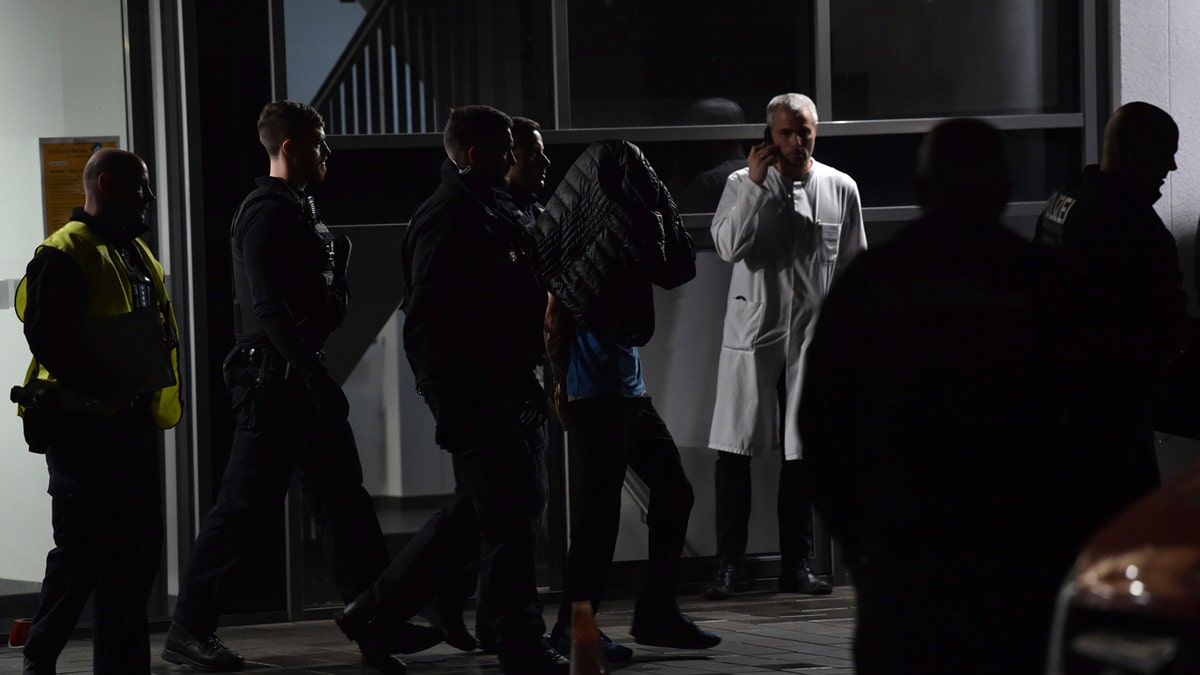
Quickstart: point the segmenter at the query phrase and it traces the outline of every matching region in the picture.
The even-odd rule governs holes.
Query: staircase
[[[326,119],[326,131],[333,135],[364,134],[405,134],[440,132],[450,107],[482,102],[520,115],[528,98],[544,99],[549,89],[549,64],[539,63],[529,67],[530,56],[523,46],[539,34],[549,17],[531,15],[534,3],[485,0],[376,0],[311,103]],[[524,75],[532,70],[545,78],[542,87],[523,96]]]

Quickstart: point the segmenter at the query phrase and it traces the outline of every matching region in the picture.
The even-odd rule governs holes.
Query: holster
[[[236,346],[224,359],[222,369],[223,380],[232,393],[236,390],[244,391],[244,397],[239,401],[235,399],[234,404],[239,407],[252,427],[258,410],[262,404],[265,391],[275,383],[282,382],[286,375],[286,360],[274,350],[268,348]]]
[[[11,388],[9,400],[22,406],[23,434],[31,452],[44,455],[47,450],[58,438],[58,433],[63,427],[64,409],[61,396],[57,387],[43,380],[34,379],[26,385],[18,385]]]

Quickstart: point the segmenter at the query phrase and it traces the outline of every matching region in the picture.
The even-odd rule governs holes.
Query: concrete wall
[[[435,444],[435,426],[431,413],[416,391],[415,380],[405,356],[402,341],[404,314],[397,309],[350,375],[344,387],[351,404],[350,418],[364,472],[364,486],[375,497],[408,497],[451,494],[455,487],[451,456]]]
[[[1200,73],[1195,66],[1200,60],[1200,4],[1190,0],[1128,0],[1119,3],[1119,31],[1114,40],[1113,107],[1130,101],[1141,100],[1160,106],[1171,114],[1180,126],[1181,137],[1176,158],[1179,168],[1169,178],[1158,206],[1159,212],[1179,243],[1181,265],[1186,276],[1185,284],[1191,298],[1190,309],[1193,316],[1200,316],[1200,308],[1197,304],[1193,254],[1193,245],[1200,216],[1200,105]]]
[[[121,0],[0,0],[0,44],[3,50],[0,67],[0,141],[0,201],[6,213],[0,221],[0,292],[6,297],[0,298],[0,383],[4,390],[22,381],[30,358],[20,325],[12,311],[12,291],[36,245],[43,239],[39,137],[120,136],[122,147],[127,147],[122,13]],[[19,421],[6,398],[0,409],[0,508],[5,525],[0,545],[0,578],[27,581],[41,581],[46,555],[51,546],[50,511],[44,458],[27,453]]]
[[[1180,261],[1190,299],[1189,313],[1200,317],[1200,306],[1197,301],[1194,249],[1200,210],[1200,71],[1195,67],[1200,60],[1200,4],[1192,0],[1114,0],[1113,53],[1113,108],[1130,101],[1141,100],[1160,106],[1171,114],[1179,125],[1181,136],[1176,161],[1179,168],[1168,179],[1156,208],[1179,244]],[[1200,441],[1161,436],[1158,456],[1165,477],[1200,459]]]

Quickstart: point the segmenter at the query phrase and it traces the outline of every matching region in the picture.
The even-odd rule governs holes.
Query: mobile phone
[[[764,126],[763,139],[766,143],[773,145],[774,142],[770,126]]]

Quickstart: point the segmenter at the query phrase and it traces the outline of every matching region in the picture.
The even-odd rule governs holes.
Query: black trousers
[[[359,601],[372,608],[375,615],[407,620],[433,602],[436,596],[444,596],[448,606],[461,608],[478,586],[481,550],[480,541],[481,531],[473,500],[458,469],[460,462],[454,462],[457,482],[455,496],[422,526],[376,580],[359,596]],[[546,441],[543,424],[523,426],[529,453],[529,482],[535,514],[534,529],[541,530],[541,517],[547,502]],[[488,634],[489,626],[477,625],[476,632],[481,635]],[[476,615],[486,617],[490,614],[486,609]]]
[[[535,552],[536,526],[544,502],[539,497],[537,452],[530,442],[530,428],[540,428],[540,421],[522,423],[522,413],[527,409],[528,397],[515,387],[512,394],[465,400],[440,399],[427,392],[426,399],[436,420],[438,442],[452,454],[455,473],[463,494],[450,508],[460,521],[440,524],[443,528],[455,528],[466,538],[469,522],[466,499],[474,512],[479,535],[467,540],[478,544],[480,557],[477,596],[477,630],[493,638],[500,659],[520,658],[541,650],[545,626],[542,616],[542,604],[537,592]],[[462,570],[462,559],[446,565],[448,573]]]
[[[751,512],[751,457],[718,450],[715,468],[715,496],[717,555],[722,560],[740,564],[745,555],[748,539],[748,525]],[[781,465],[777,498],[777,515],[782,575],[795,574],[813,553],[813,508],[810,474],[802,459],[787,461],[781,450]],[[781,373],[777,383],[775,404],[780,408],[779,420],[786,420],[785,407],[787,398],[786,373]],[[780,449],[784,446],[782,422],[779,431]],[[772,402],[760,402],[762,406]]]
[[[145,408],[108,418],[78,413],[66,413],[57,432],[60,437],[50,444],[46,457],[52,501],[52,521],[55,547],[48,554],[40,601],[23,653],[38,668],[52,673],[88,599],[92,598],[93,672],[101,674],[138,674],[150,671],[150,650],[146,607],[160,561],[163,531],[157,428]]]
[[[744,559],[748,541],[748,526],[751,510],[751,457],[718,450],[715,471],[717,556],[723,560],[738,563]],[[813,528],[810,480],[804,460],[782,461],[777,496],[777,512],[781,561],[781,574],[793,573],[811,556],[813,549]]]
[[[231,455],[223,476],[221,489],[196,538],[173,618],[194,634],[205,635],[214,632],[240,569],[260,532],[278,527],[277,514],[295,471],[299,474],[304,500],[310,506],[340,597],[348,603],[361,593],[388,564],[389,557],[370,495],[362,486],[363,474],[353,433],[347,420],[321,419],[301,380],[269,376],[261,390],[251,390],[246,384],[258,378],[255,366],[250,365],[232,377],[231,394],[237,421]]]
[[[570,628],[573,601],[589,600],[598,609],[605,587],[619,531],[622,491],[627,466],[633,470],[651,490],[648,511],[648,579],[638,604],[674,604],[678,570],[694,498],[693,489],[683,469],[677,447],[649,397],[630,398],[587,398],[570,403],[575,426],[571,438],[571,535],[563,602],[559,607],[558,626]]]

